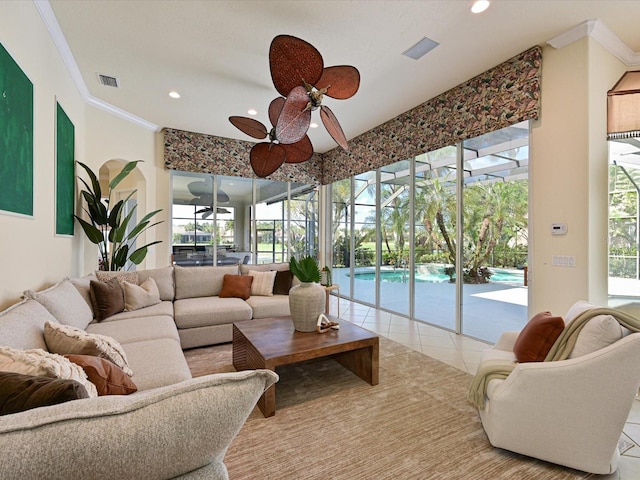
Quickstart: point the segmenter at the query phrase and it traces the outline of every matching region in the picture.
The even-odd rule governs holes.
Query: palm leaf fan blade
[[[246,117],[234,116],[230,116],[229,120],[233,125],[244,133],[254,138],[258,139],[262,139],[266,138],[268,132],[265,126],[260,122],[254,119]]]
[[[306,134],[301,140],[293,144],[283,144],[282,146],[286,151],[286,163],[300,163],[304,162],[308,160],[312,157],[313,153],[313,147],[309,138]]]
[[[318,50],[306,41],[289,35],[278,35],[272,40],[269,51],[269,61],[272,80],[276,89],[282,96],[287,97],[293,88],[303,85],[303,80],[312,85],[320,79],[324,66],[322,57]]]
[[[349,151],[347,140],[345,135],[337,119],[333,113],[328,107],[323,105],[320,110],[320,115],[323,123],[328,132],[334,140],[340,146],[345,150]]]
[[[316,86],[317,89],[327,88],[326,95],[332,98],[339,99],[347,99],[353,96],[358,91],[360,82],[360,75],[358,70],[352,66],[342,65],[340,66],[334,66],[325,68],[321,77]]]
[[[278,119],[276,127],[276,137],[281,144],[292,144],[301,140],[307,132],[311,121],[311,111],[307,106],[309,99],[307,92],[304,87],[298,86],[291,91],[284,104]]]
[[[263,142],[253,146],[250,153],[250,163],[255,173],[258,177],[266,177],[274,172],[284,163],[286,156],[285,148],[280,145]]]
[[[281,112],[286,100],[284,97],[276,97],[270,104],[268,110],[268,115],[272,126],[276,126]]]

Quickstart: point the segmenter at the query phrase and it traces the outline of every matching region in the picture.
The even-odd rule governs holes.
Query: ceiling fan
[[[202,219],[204,219],[210,216],[213,211],[213,183],[209,179],[205,180],[200,180],[191,182],[186,185],[189,191],[194,197],[190,203],[194,205],[206,205],[206,207],[195,212],[196,214],[203,213]],[[217,192],[216,199],[218,204],[224,204],[230,201],[230,196],[220,188],[221,181],[216,176]],[[226,209],[218,207],[216,211],[221,214],[224,213],[231,213]]]
[[[269,138],[269,142],[261,142],[253,146],[249,157],[252,168],[258,177],[265,177],[276,171],[284,163],[300,163],[308,160],[313,155],[313,148],[307,134],[310,123],[312,111],[319,108],[322,122],[330,135],[343,149],[348,150],[347,140],[337,119],[329,107],[322,105],[324,95],[338,99],[346,99],[352,97],[358,91],[360,80],[360,73],[355,67],[345,65],[325,67],[322,57],[318,50],[306,41],[289,35],[278,35],[271,42],[269,53],[270,72],[275,88],[282,96],[273,100],[269,107],[269,118],[273,127],[270,131],[260,122],[251,118],[234,116],[228,118],[231,123],[246,134],[259,139]]]

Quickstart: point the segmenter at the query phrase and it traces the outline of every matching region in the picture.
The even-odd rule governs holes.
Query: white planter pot
[[[305,282],[291,288],[289,295],[289,303],[292,320],[295,329],[301,332],[311,332],[315,331],[319,315],[324,312],[326,294],[325,290],[321,285],[311,282]]]

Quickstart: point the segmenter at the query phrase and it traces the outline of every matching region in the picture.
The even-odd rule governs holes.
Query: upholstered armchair
[[[487,362],[512,361],[516,364],[506,378],[494,378],[487,382],[479,409],[481,421],[490,443],[494,446],[572,468],[598,474],[613,473],[617,468],[619,457],[617,445],[640,385],[640,333],[629,333],[612,315],[599,315],[590,320],[580,332],[572,352],[566,360],[518,363],[514,351],[520,332],[505,332],[493,348],[483,353],[481,366]],[[580,313],[594,306],[578,301],[563,318],[567,325]]]

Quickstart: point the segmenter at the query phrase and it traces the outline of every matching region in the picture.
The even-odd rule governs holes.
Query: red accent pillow
[[[240,298],[246,301],[251,295],[251,287],[254,277],[249,275],[239,275],[225,274],[223,278],[223,285],[219,295],[220,298]]]
[[[120,367],[108,360],[100,357],[87,355],[71,354],[63,355],[74,363],[82,367],[91,383],[95,385],[99,396],[106,395],[127,395],[137,391],[137,387],[131,379]]]
[[[541,312],[534,316],[527,324],[520,333],[514,345],[513,351],[519,363],[527,362],[543,361],[553,345],[563,330],[565,326],[563,319],[558,316],[554,316],[549,312]]]

